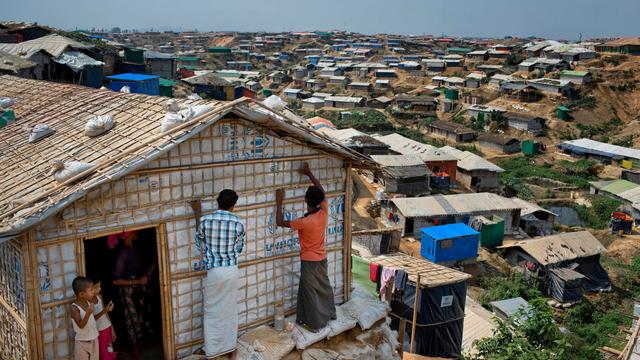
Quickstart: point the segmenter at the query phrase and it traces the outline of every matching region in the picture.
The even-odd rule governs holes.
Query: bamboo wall
[[[224,188],[233,188],[240,196],[235,212],[244,219],[247,233],[244,251],[239,257],[241,273],[239,308],[240,328],[246,329],[272,320],[275,300],[284,300],[286,311],[295,309],[299,268],[299,240],[295,232],[275,227],[275,189],[286,187],[285,217],[292,218],[303,216],[305,209],[303,198],[310,181],[296,172],[306,160],[327,191],[330,210],[327,238],[329,276],[338,303],[344,300],[344,277],[347,267],[344,242],[345,181],[347,174],[343,161],[288,139],[281,139],[270,130],[241,120],[233,119],[218,123],[148,164],[146,168],[135,172],[119,180],[102,185],[65,209],[61,217],[48,220],[35,230],[36,265],[39,296],[35,307],[42,310],[41,325],[36,318],[32,323],[43,330],[39,337],[45,359],[70,358],[73,337],[69,314],[69,305],[73,298],[71,282],[75,276],[84,273],[84,256],[82,239],[102,236],[122,230],[157,226],[158,234],[162,297],[167,304],[163,313],[166,357],[184,356],[202,345],[202,282],[206,273],[201,270],[201,259],[194,245],[195,222],[188,201],[197,198],[203,199],[203,213],[215,210],[217,193]]]
[[[23,252],[18,242],[13,240],[0,244],[0,359],[26,359],[28,354],[25,303],[25,298]]]

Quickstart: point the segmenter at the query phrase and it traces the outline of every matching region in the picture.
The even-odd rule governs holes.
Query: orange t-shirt
[[[290,221],[290,227],[297,230],[299,235],[301,251],[300,258],[306,261],[320,261],[326,259],[327,255],[325,247],[325,243],[326,229],[328,221],[328,203],[325,201],[320,204],[320,210],[308,216]]]

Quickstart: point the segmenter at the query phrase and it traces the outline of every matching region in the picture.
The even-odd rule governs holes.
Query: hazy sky
[[[123,28],[174,28],[206,30],[262,31],[315,30],[340,29],[366,33],[425,34],[459,36],[501,37],[505,35],[522,36],[537,36],[560,39],[577,39],[581,32],[584,38],[609,36],[640,35],[638,20],[640,13],[640,0],[386,0],[211,0],[0,0],[0,18],[4,20],[33,21],[65,29],[82,28],[110,28],[116,26]]]

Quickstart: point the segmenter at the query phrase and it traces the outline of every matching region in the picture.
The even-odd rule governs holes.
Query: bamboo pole
[[[414,301],[413,315],[412,324],[412,328],[410,346],[409,352],[412,353],[414,352],[414,344],[416,328],[417,322],[418,304],[420,296],[420,275],[419,273],[417,274],[416,291]]]
[[[406,319],[402,318],[401,320],[400,318],[399,333],[399,341],[400,345],[398,351],[401,359],[403,357],[404,349],[404,345],[406,326]]]
[[[156,226],[157,252],[161,300],[162,324],[164,355],[164,359],[171,359],[175,357],[176,350],[175,347],[175,338],[173,326],[173,318],[171,288],[171,279],[169,273],[168,247],[166,231],[166,224],[161,224]]]
[[[352,191],[351,168],[351,164],[348,164],[346,169],[345,186],[345,201],[344,208],[345,206],[344,221],[344,251],[343,253],[345,268],[343,279],[344,283],[344,301],[347,302],[350,298],[351,284],[351,239],[352,223],[351,219],[352,203]]]
[[[35,235],[32,229],[22,239],[26,246],[26,256],[24,257],[25,269],[25,279],[26,291],[25,295],[27,303],[26,316],[29,324],[27,331],[29,340],[29,352],[32,359],[44,359],[44,340],[42,316],[42,308],[40,302],[40,296],[38,274],[37,256],[35,242]]]
[[[81,172],[65,181],[42,193],[37,194],[34,198],[27,202],[9,210],[1,215],[0,218],[5,218],[31,205],[37,201],[49,196],[68,185],[94,172],[99,171],[104,167],[112,164],[112,162],[120,159],[151,144],[161,138],[200,122],[212,116],[217,115],[229,109],[247,101],[249,99],[243,98],[235,100],[218,107],[215,107],[210,111],[167,131],[157,134],[146,139],[135,146],[111,158],[106,158],[97,162],[90,168]]]
[[[153,173],[161,173],[185,170],[205,169],[219,167],[228,166],[249,165],[254,164],[269,163],[281,161],[304,161],[325,158],[325,155],[302,155],[298,156],[280,157],[257,159],[232,161],[212,162],[186,165],[144,169],[137,170],[130,173],[127,175],[139,175]]]

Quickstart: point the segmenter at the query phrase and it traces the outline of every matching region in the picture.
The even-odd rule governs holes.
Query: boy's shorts
[[[74,352],[74,360],[98,360],[99,354],[99,349],[98,338],[88,341],[84,341],[76,340],[74,343],[75,347]]]

